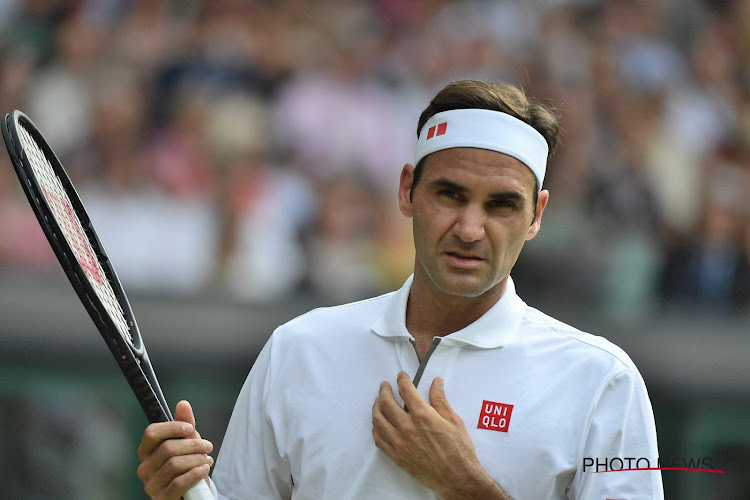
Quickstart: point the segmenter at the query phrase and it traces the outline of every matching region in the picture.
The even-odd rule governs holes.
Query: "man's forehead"
[[[479,148],[460,147],[442,150],[431,154],[424,159],[423,165],[424,169],[423,176],[428,182],[440,178],[444,178],[461,185],[461,180],[474,183],[481,182],[487,187],[499,185],[509,188],[532,191],[534,187],[535,176],[529,168],[519,160],[503,153]]]

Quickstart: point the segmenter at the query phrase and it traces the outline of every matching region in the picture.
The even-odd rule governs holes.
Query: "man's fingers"
[[[372,412],[373,435],[374,437],[376,431],[382,439],[392,444],[398,439],[399,431],[394,423],[382,410],[384,404],[381,395],[377,397],[373,405]],[[395,400],[391,394],[390,399],[394,399],[393,400],[398,409],[406,415]],[[384,381],[381,385],[381,390],[384,390],[383,386],[388,384]],[[388,390],[390,393],[390,385],[388,385]]]
[[[151,455],[148,461],[152,470],[156,470],[161,469],[166,462],[173,458],[197,454],[204,456],[213,451],[213,445],[209,441],[201,439],[171,439],[163,442]]]
[[[376,427],[373,427],[372,432],[373,437],[376,447],[385,452],[389,457],[393,458],[396,454],[392,443],[388,438],[384,436],[382,431]]]
[[[189,423],[173,421],[175,422],[163,422],[151,424],[145,429],[141,443],[138,449],[138,456],[143,461],[161,445],[164,440],[188,437],[193,433],[193,426]]]
[[[167,486],[176,479],[194,469],[199,468],[204,465],[210,465],[207,455],[196,454],[192,455],[175,456],[166,461],[154,476],[154,482],[159,491],[169,487]]]
[[[453,410],[446,397],[444,391],[444,379],[441,377],[436,377],[431,384],[429,392],[430,404],[442,417],[454,423],[456,419],[457,415]]]
[[[208,476],[213,460],[208,454],[213,450],[213,446],[209,441],[201,439],[199,434],[195,429],[195,420],[191,406],[187,401],[180,401],[175,408],[175,421],[149,425],[144,432],[138,451],[138,455],[142,462],[138,468],[138,476],[144,484],[146,492],[153,498],[177,500],[194,484]]]
[[[161,473],[154,475],[151,480],[145,486],[146,493],[153,497],[158,496],[161,498],[173,498],[178,499],[191,487],[199,481],[208,477],[210,469],[210,465],[206,461],[206,457],[199,455],[193,455],[195,459],[188,464],[187,457],[172,457],[182,459],[179,464],[175,459],[175,465],[171,466],[175,472],[171,474]]]
[[[197,454],[170,457],[157,471],[153,469],[150,462],[144,462],[140,464],[137,470],[137,474],[140,479],[145,482],[151,482],[153,487],[160,489],[170,482],[175,477],[183,474],[193,468],[206,464],[212,466],[214,462],[213,458],[208,455]]]
[[[383,381],[380,386],[379,398],[376,400],[381,411],[390,422],[397,427],[401,427],[410,417],[404,410],[395,398],[390,383]]]
[[[175,408],[175,421],[185,422],[191,425],[196,430],[196,423],[192,408],[189,402],[185,400],[181,400],[183,401],[178,402]],[[192,435],[185,437],[196,439],[200,439],[200,435],[195,430]]]
[[[399,392],[407,407],[412,414],[416,410],[423,412],[429,406],[419,393],[406,372],[400,371],[397,377]]]

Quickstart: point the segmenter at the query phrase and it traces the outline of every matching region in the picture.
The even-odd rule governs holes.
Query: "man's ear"
[[[547,205],[549,198],[549,190],[541,190],[538,195],[536,210],[535,214],[535,218],[528,230],[526,238],[525,237],[526,241],[533,239],[537,234],[540,230],[542,217],[544,211]]]
[[[410,164],[406,163],[402,169],[400,177],[398,193],[398,203],[401,213],[408,217],[412,217],[412,211],[411,190],[413,185],[414,175],[414,167]]]

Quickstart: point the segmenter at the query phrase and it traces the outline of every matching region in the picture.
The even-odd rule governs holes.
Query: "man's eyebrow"
[[[438,178],[429,184],[437,188],[447,188],[455,191],[464,192],[468,189],[467,188],[445,178]]]
[[[526,197],[518,191],[504,191],[490,194],[489,198],[493,200],[504,200],[520,202],[526,202]]]
[[[508,190],[499,192],[492,193],[487,197],[492,200],[499,200],[514,201],[518,203],[526,202],[526,197],[518,191],[514,190]],[[467,188],[452,181],[445,178],[440,178],[431,182],[430,185],[439,188],[445,188],[462,193],[467,191]]]

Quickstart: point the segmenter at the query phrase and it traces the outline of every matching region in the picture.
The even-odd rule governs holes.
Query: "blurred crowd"
[[[398,211],[395,198],[400,168],[414,157],[417,118],[433,94],[448,81],[467,77],[520,84],[530,96],[556,106],[565,130],[562,146],[551,160],[545,185],[552,195],[540,236],[528,245],[513,274],[525,297],[546,294],[584,302],[593,310],[621,317],[639,317],[667,309],[717,315],[747,314],[750,310],[750,55],[750,0],[361,0],[70,0],[0,1],[0,112],[22,109],[44,133],[70,174],[127,289],[170,293],[222,293],[243,300],[272,302],[306,290],[341,301],[398,287],[414,265],[410,223]],[[58,266],[17,184],[6,154],[0,158],[0,267],[50,271]]]

